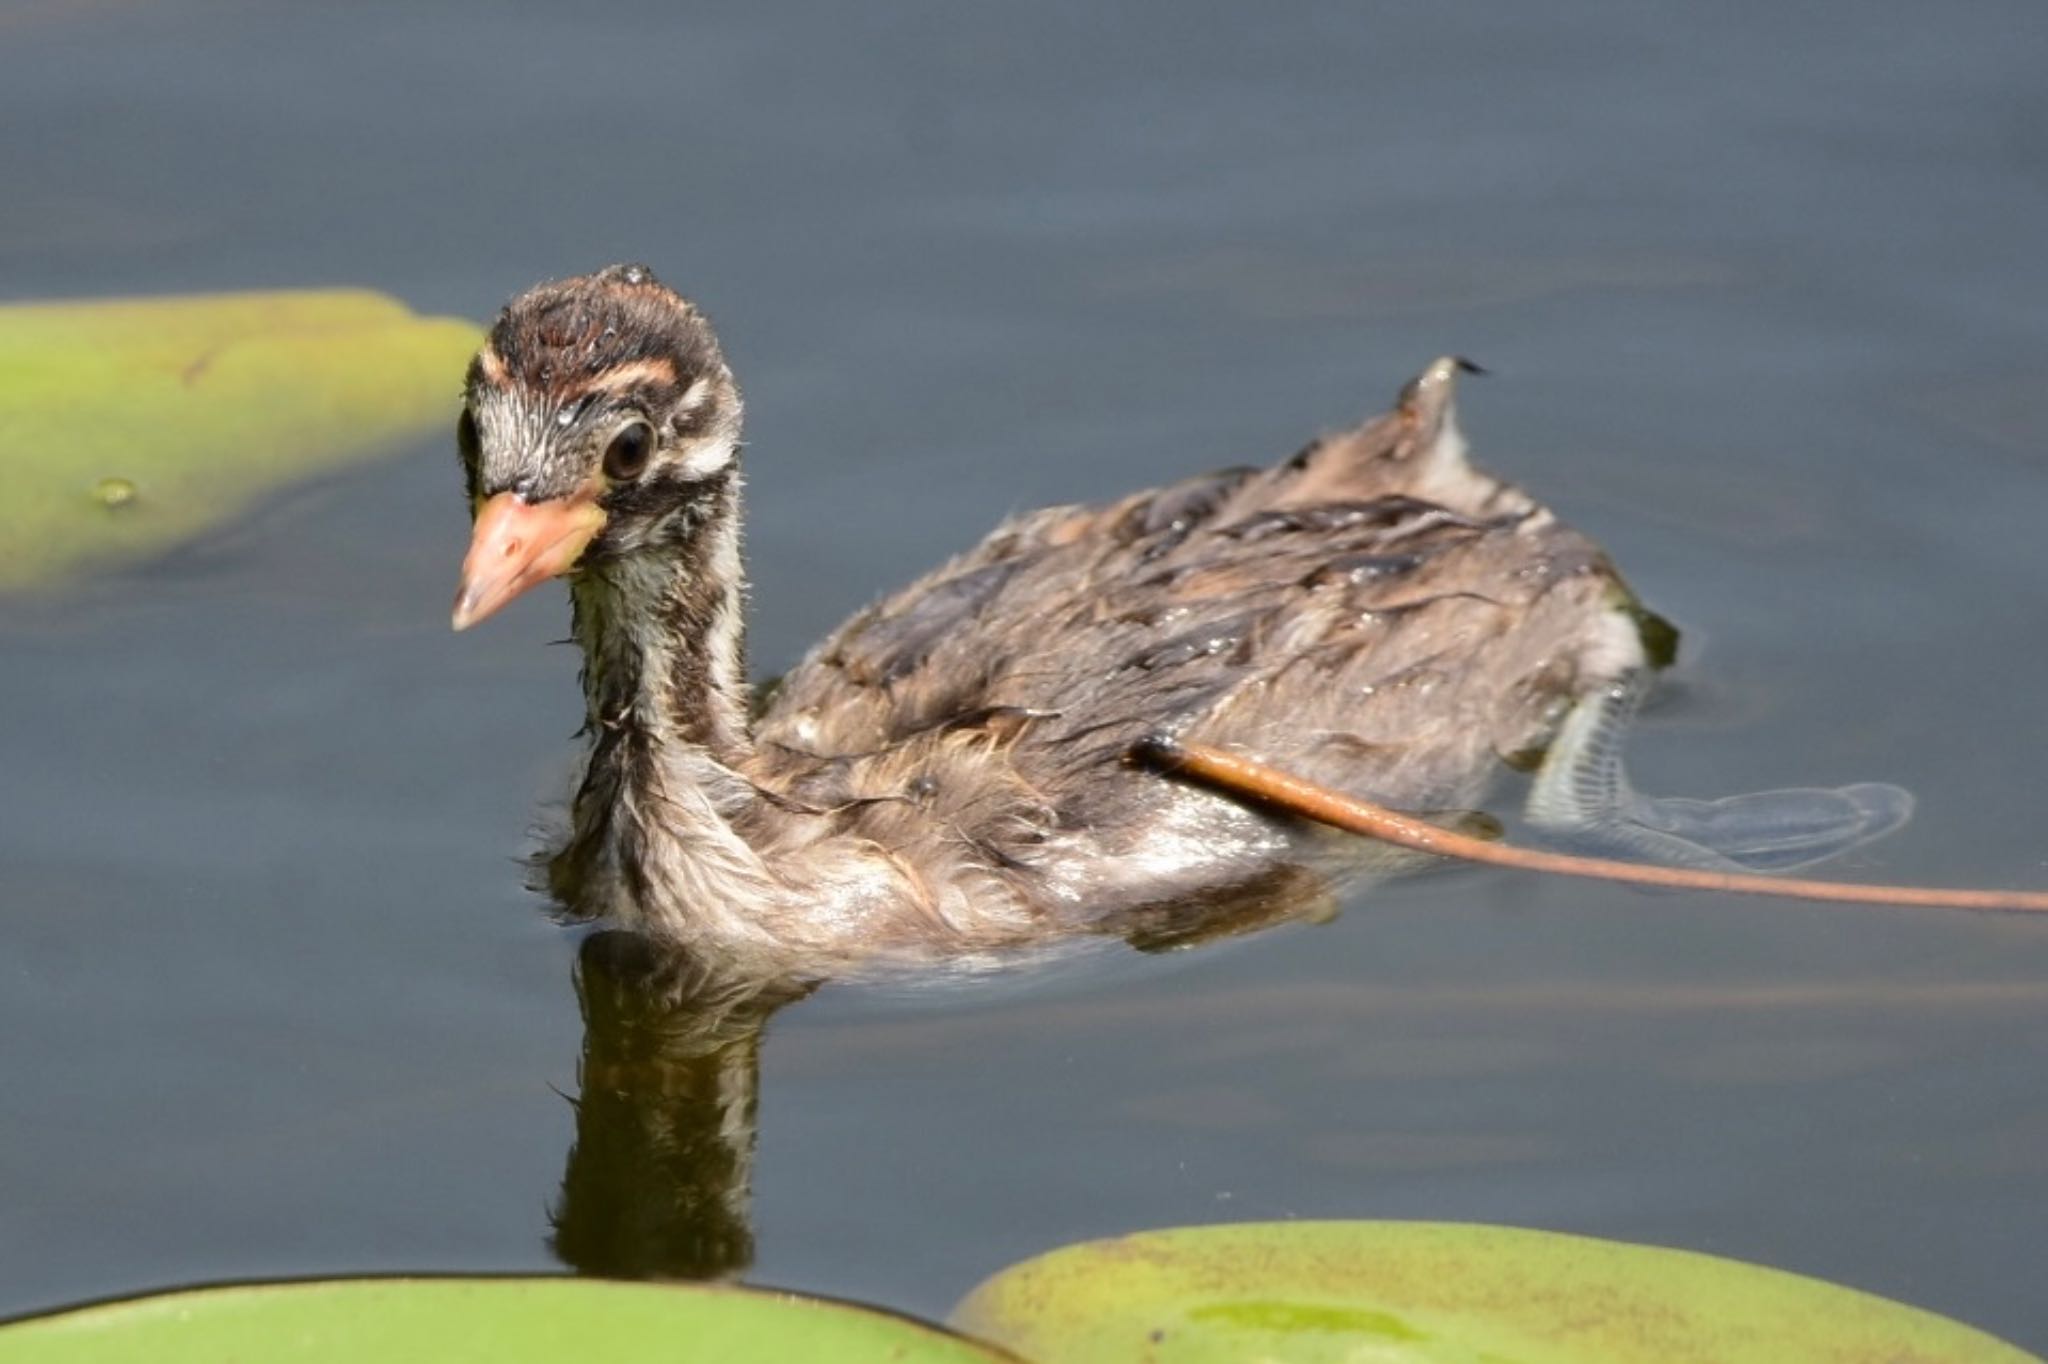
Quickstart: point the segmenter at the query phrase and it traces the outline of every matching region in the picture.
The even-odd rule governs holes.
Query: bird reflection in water
[[[584,1274],[620,1278],[722,1279],[739,1276],[751,1264],[754,1245],[749,1213],[751,1172],[755,1147],[759,1049],[764,1026],[775,1011],[806,991],[798,987],[741,986],[711,978],[688,960],[629,933],[603,932],[584,940],[575,976],[585,1031],[576,1107],[576,1137],[567,1160],[549,1246],[565,1264]]]
[[[751,1266],[754,1248],[750,1209],[761,1042],[773,1014],[810,993],[812,984],[736,978],[635,933],[614,930],[596,933],[582,942],[574,979],[585,1030],[575,1103],[576,1128],[552,1219],[551,1250],[569,1268],[598,1277],[702,1280],[738,1278]],[[1141,951],[1176,950],[1330,912],[1335,908],[1325,879],[1296,868],[1229,895],[1197,896],[1131,913],[1123,921],[1125,943]]]

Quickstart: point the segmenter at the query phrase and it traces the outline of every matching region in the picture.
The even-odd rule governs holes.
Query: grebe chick
[[[748,975],[825,976],[874,960],[969,957],[1091,933],[1122,933],[1155,908],[1259,886],[1330,852],[1308,825],[1129,765],[1123,755],[1152,732],[1255,754],[1298,775],[1405,809],[1471,808],[1509,764],[1535,767],[1527,810],[1534,825],[1582,846],[1683,865],[1779,868],[1831,855],[1898,826],[1911,810],[1906,792],[1882,785],[1761,793],[1714,802],[1652,800],[1629,788],[1617,742],[1653,667],[1646,635],[1658,629],[1599,549],[1521,491],[1470,465],[1452,401],[1461,361],[1438,359],[1404,389],[1395,410],[1266,468],[1233,468],[1098,505],[1054,507],[1011,518],[975,547],[850,619],[790,672],[755,719],[744,664],[739,391],[704,315],[641,266],[617,266],[528,290],[505,307],[469,370],[458,436],[475,524],[452,621],[461,630],[548,577],[567,577],[582,664],[588,758],[547,883],[564,905]]]

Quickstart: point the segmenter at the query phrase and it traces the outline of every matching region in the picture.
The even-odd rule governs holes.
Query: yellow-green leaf
[[[369,1361],[433,1361],[437,1364],[554,1364],[586,1360],[630,1364],[693,1360],[772,1364],[788,1361],[895,1361],[899,1364],[991,1364],[1011,1357],[929,1325],[876,1310],[795,1295],[729,1287],[637,1284],[557,1277],[333,1280],[212,1287],[92,1306],[0,1326],[0,1360],[7,1364],[214,1364],[234,1360],[283,1364],[365,1364]]]
[[[0,466],[8,489],[0,501],[0,589],[17,587],[84,566],[161,549],[235,514],[282,484],[384,452],[406,437],[454,423],[465,361],[481,337],[473,323],[416,316],[395,299],[366,291],[334,290],[0,305]]]
[[[1359,1361],[1387,1364],[2039,1364],[2039,1360],[1976,1330],[1875,1296],[1792,1274],[1699,1254],[1534,1231],[1471,1225],[1386,1222],[1289,1222],[1161,1230],[1063,1248],[1002,1271],[977,1288],[953,1311],[954,1326],[1034,1359],[1072,1364],[1248,1364]]]

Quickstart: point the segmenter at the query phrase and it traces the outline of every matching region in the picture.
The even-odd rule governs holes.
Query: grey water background
[[[1288,452],[1318,430],[1378,410],[1429,356],[1463,351],[1495,371],[1464,390],[1474,449],[1593,533],[1687,636],[1686,660],[1632,748],[1644,787],[1684,795],[1877,777],[1916,791],[1918,819],[1828,874],[1937,883],[2042,885],[2048,391],[2048,13],[2032,0],[1852,4],[1339,6],[687,6],[74,4],[0,6],[0,294],[14,298],[357,283],[475,318],[533,279],[642,258],[712,310],[749,396],[755,667],[773,673],[844,614],[1020,509]],[[828,990],[777,1017],[763,1051],[753,1279],[937,1314],[986,1271],[1057,1244],[1151,1225],[1336,1215],[1505,1222],[1696,1248],[1867,1287],[2048,1348],[2048,922],[1691,897],[1456,871],[1361,893],[1338,920],[1161,959],[1129,954],[979,988]],[[563,781],[578,709],[558,592],[456,638],[444,615],[466,532],[448,440],[289,495],[171,557],[0,607],[0,1314],[198,1278],[401,1270],[541,1270],[578,1092],[574,944],[518,886],[524,829]]]

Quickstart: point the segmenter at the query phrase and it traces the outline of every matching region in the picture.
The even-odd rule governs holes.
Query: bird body
[[[876,960],[964,958],[1141,926],[1185,903],[1254,896],[1300,869],[1335,866],[1327,838],[1302,823],[1132,767],[1123,757],[1150,733],[1246,751],[1308,778],[1405,808],[1462,809],[1476,804],[1508,764],[1537,768],[1536,822],[1674,860],[1740,859],[1757,845],[1810,859],[1884,831],[1905,817],[1895,787],[1762,794],[1715,807],[1637,797],[1621,776],[1613,742],[1650,669],[1649,617],[1600,550],[1526,494],[1470,464],[1453,402],[1460,361],[1437,360],[1404,389],[1393,411],[1264,469],[1234,468],[1099,505],[1055,507],[1014,517],[959,557],[853,617],[790,671],[751,724],[743,655],[738,391],[703,317],[641,267],[616,268],[532,290],[509,305],[470,371],[461,440],[477,526],[455,614],[459,629],[546,576],[568,575],[584,671],[589,759],[547,881],[563,904],[751,975],[828,975]]]

